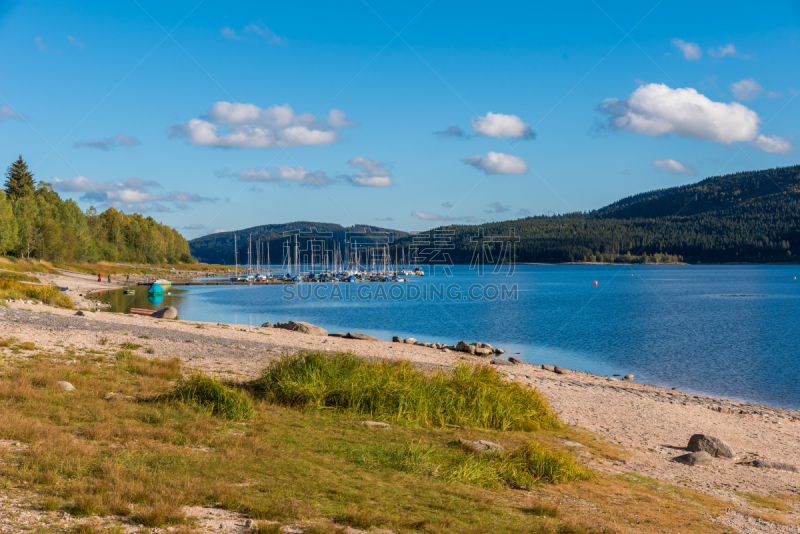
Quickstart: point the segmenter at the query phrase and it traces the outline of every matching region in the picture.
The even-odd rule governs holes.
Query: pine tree
[[[10,198],[18,198],[26,195],[34,191],[34,181],[33,174],[28,170],[28,166],[21,156],[8,168],[6,175],[5,189],[6,195]]]

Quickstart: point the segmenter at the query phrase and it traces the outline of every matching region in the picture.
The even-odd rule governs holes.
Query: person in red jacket
[[[102,274],[100,273],[98,273],[98,282],[102,282]]]

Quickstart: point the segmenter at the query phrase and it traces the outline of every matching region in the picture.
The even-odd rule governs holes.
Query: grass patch
[[[122,349],[131,351],[142,347],[142,345],[136,344],[134,343],[126,342],[121,345]]]
[[[670,493],[628,477],[599,473],[590,479],[558,484],[537,483],[529,492],[511,491],[502,486],[492,489],[426,471],[451,461],[492,461],[499,465],[502,459],[477,456],[452,445],[458,438],[485,439],[503,444],[511,456],[534,436],[544,449],[557,451],[564,438],[577,439],[569,426],[556,431],[482,430],[435,426],[395,425],[389,432],[356,426],[363,416],[344,410],[298,409],[260,400],[252,401],[253,419],[237,422],[181,402],[133,402],[103,399],[109,391],[140,398],[166,398],[176,393],[175,379],[160,371],[164,363],[153,363],[128,351],[117,360],[91,361],[83,356],[68,362],[55,352],[7,362],[0,369],[0,436],[12,444],[0,447],[0,488],[22,488],[42,508],[88,517],[71,523],[92,523],[95,516],[105,516],[100,531],[138,530],[137,525],[188,532],[193,523],[179,512],[185,506],[217,507],[242,513],[256,521],[255,532],[277,532],[280,525],[299,524],[308,532],[341,534],[346,525],[369,525],[398,532],[525,534],[597,534],[611,527],[623,533],[720,532],[709,519],[731,505],[683,488]],[[48,531],[64,530],[61,514],[45,514],[33,530]],[[558,517],[532,511],[542,502],[558,508]],[[66,396],[54,386],[60,380],[70,381],[77,388]],[[151,375],[128,371],[132,361],[154,371]],[[358,450],[370,461],[358,461]]]
[[[23,350],[36,350],[37,346],[34,342],[21,342],[23,343],[19,343],[18,347]]]
[[[134,374],[161,378],[167,380],[173,380],[181,377],[180,362],[179,358],[161,359],[149,359],[124,349],[117,352],[115,356],[117,369]]]
[[[438,371],[422,372],[407,362],[393,362],[362,359],[347,353],[330,354],[319,352],[308,352],[271,362],[261,378],[254,383],[254,390],[269,400],[291,406],[312,406],[344,409],[379,420],[423,426],[442,427],[450,425],[506,430],[522,430],[527,431],[558,428],[560,424],[543,397],[537,390],[509,380],[490,367],[461,364],[451,372]]]
[[[27,284],[14,280],[0,278],[0,299],[10,300],[27,299],[38,301],[45,304],[66,308],[72,308],[73,304],[71,298],[67,295],[61,292],[57,287],[49,285],[35,285]]]
[[[248,420],[254,418],[254,408],[252,403],[246,395],[225,385],[214,378],[199,374],[194,374],[188,379],[181,382],[167,398],[171,399],[205,412],[213,416],[218,416],[232,420]]]
[[[575,461],[565,451],[548,448],[533,440],[527,440],[508,452],[476,454],[455,446],[444,447],[440,444],[416,442],[392,445],[363,446],[344,453],[350,460],[373,469],[386,468],[431,476],[447,480],[456,481],[491,489],[504,487],[529,489],[540,483],[554,483],[589,479],[592,475],[591,471]]]

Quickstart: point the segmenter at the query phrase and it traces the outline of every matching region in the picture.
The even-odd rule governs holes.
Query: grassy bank
[[[67,295],[62,293],[57,287],[50,285],[37,285],[38,279],[29,276],[0,272],[0,301],[7,300],[31,300],[54,306],[66,308],[72,308],[73,304],[71,298]],[[24,282],[34,282],[29,284]]]
[[[591,473],[564,444],[565,439],[582,441],[593,458],[613,457],[619,451],[591,435],[559,424],[536,391],[504,382],[501,377],[465,367],[451,374],[423,374],[401,364],[392,367],[334,354],[326,364],[320,354],[303,355],[269,366],[260,380],[244,385],[227,384],[196,373],[184,375],[176,358],[145,359],[145,347],[103,345],[62,355],[16,350],[20,340],[6,340],[0,371],[0,485],[7,495],[30,499],[30,508],[52,514],[55,529],[65,512],[85,523],[110,514],[144,527],[179,525],[188,531],[195,525],[183,508],[189,505],[216,506],[252,517],[261,532],[278,532],[276,524],[314,525],[307,532],[340,532],[345,525],[365,530],[376,526],[397,532],[574,534],[675,531],[718,532],[702,514],[719,509],[710,499],[685,490],[652,485],[630,477]],[[459,438],[491,440],[504,446],[507,452],[480,456],[457,445]],[[391,421],[392,430],[377,430],[357,425],[365,417]],[[442,415],[442,406],[461,406],[457,424]],[[77,389],[65,393],[55,383],[69,380]],[[380,394],[375,388],[389,385],[391,392]],[[491,389],[491,401],[480,390]]]

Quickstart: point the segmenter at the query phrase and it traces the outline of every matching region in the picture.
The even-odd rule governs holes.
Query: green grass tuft
[[[241,392],[228,387],[216,379],[200,374],[196,374],[181,382],[169,396],[171,398],[190,406],[213,415],[232,420],[247,420],[254,418],[254,406],[248,397]]]
[[[536,389],[508,380],[490,367],[461,364],[451,371],[422,372],[406,361],[396,362],[361,359],[350,353],[308,352],[283,358],[272,363],[254,385],[254,390],[274,402],[292,406],[332,407],[349,410],[379,420],[423,426],[443,427],[450,425],[505,430],[533,430],[558,428],[560,424],[543,397]]]

